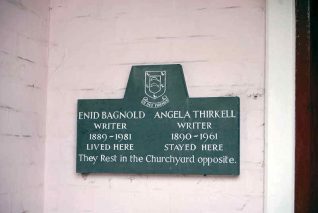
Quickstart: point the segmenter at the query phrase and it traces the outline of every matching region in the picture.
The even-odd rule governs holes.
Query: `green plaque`
[[[133,66],[131,70],[124,99],[96,99],[78,100],[77,127],[77,141],[76,172],[81,173],[131,173],[154,174],[202,174],[225,175],[239,175],[240,168],[239,141],[240,137],[239,130],[240,118],[239,97],[223,97],[189,98],[181,65],[149,65],[145,66]]]

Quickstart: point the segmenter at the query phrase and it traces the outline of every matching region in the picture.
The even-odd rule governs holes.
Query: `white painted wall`
[[[47,114],[49,119],[46,172],[45,212],[238,212],[262,212],[263,198],[263,134],[263,101],[264,1],[214,1],[161,1],[151,2],[115,1],[52,1],[52,18],[49,97],[50,102]],[[181,63],[184,67],[190,96],[240,95],[242,102],[241,142],[242,172],[240,178],[219,177],[147,175],[91,175],[87,177],[75,174],[75,104],[77,98],[122,98],[131,64]],[[30,1],[0,0],[0,201],[0,212],[43,212],[43,183],[46,85],[48,24],[48,1]],[[266,153],[265,212],[293,212],[294,138],[294,93],[294,3],[290,1],[269,1],[267,5],[267,68]],[[277,120],[277,113],[282,119]],[[282,108],[286,113],[281,115]],[[281,155],[282,148],[285,154]]]
[[[294,188],[295,166],[295,5],[294,1],[286,0],[279,1],[273,0],[267,0],[267,34],[266,39],[267,43],[266,48],[266,117],[266,164],[265,187],[265,212],[270,213],[274,213],[278,212],[285,213],[290,213],[294,212]]]
[[[165,0],[152,1],[110,0],[52,0],[50,22],[50,46],[48,90],[45,187],[45,212],[174,212],[241,212],[254,213],[263,212],[264,158],[264,79],[265,49],[265,0],[206,0],[202,1],[182,0],[169,1]],[[182,63],[190,96],[194,97],[225,96],[238,95],[241,99],[241,175],[237,177],[226,177],[185,175],[128,175],[92,174],[85,176],[75,173],[76,121],[76,101],[81,98],[122,98],[131,66],[135,64],[160,64],[163,63]]]
[[[32,213],[39,213],[43,212],[44,193],[44,171],[45,127],[46,105],[46,88],[48,48],[48,34],[49,0],[43,0],[21,1],[15,0],[0,0],[0,212],[7,213]]]

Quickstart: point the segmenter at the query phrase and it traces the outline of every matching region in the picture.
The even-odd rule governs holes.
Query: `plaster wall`
[[[155,1],[103,0],[51,0],[49,48],[48,91],[45,166],[45,212],[157,212],[229,212],[263,212],[264,189],[264,84],[265,38],[265,0],[216,0],[204,1],[176,0],[172,1],[162,0]],[[76,100],[82,98],[100,99],[119,98],[123,97],[131,66],[142,64],[167,64],[170,63],[182,63],[190,97],[239,96],[241,100],[241,174],[237,177],[185,175],[133,175],[96,174],[84,175],[75,173],[76,128]]]
[[[49,4],[49,0],[14,1],[16,0],[0,0],[0,118],[0,212],[7,213],[20,213],[25,212],[39,213],[43,212],[44,194],[44,165],[45,133],[46,101],[48,45]]]

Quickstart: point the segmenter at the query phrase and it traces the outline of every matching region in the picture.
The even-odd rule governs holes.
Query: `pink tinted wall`
[[[44,194],[44,164],[46,101],[48,45],[49,1],[40,0],[24,1],[0,0],[0,7],[0,123],[0,212],[6,213],[13,212],[26,212],[39,213],[43,212]]]
[[[178,0],[139,1],[123,0],[67,0],[52,0],[51,2],[47,122],[45,188],[45,212],[161,212],[239,212],[254,213],[263,212],[264,154],[264,86],[265,36],[265,0],[206,0],[202,1]],[[131,65],[140,64],[166,64],[179,62],[183,67],[190,97],[239,96],[241,100],[241,174],[237,177],[184,175],[133,175],[97,174],[83,175],[75,173],[76,129],[76,100],[82,98],[94,99],[122,98],[124,93]]]

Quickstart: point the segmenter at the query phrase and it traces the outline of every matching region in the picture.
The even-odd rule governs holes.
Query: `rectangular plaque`
[[[203,174],[226,175],[239,175],[240,167],[239,142],[240,138],[239,129],[240,120],[239,97],[231,97],[188,98],[188,95],[181,65],[148,65],[146,66],[133,66],[131,70],[124,99],[112,99],[78,100],[77,127],[77,141],[76,172],[81,173],[134,173],[157,174]]]

